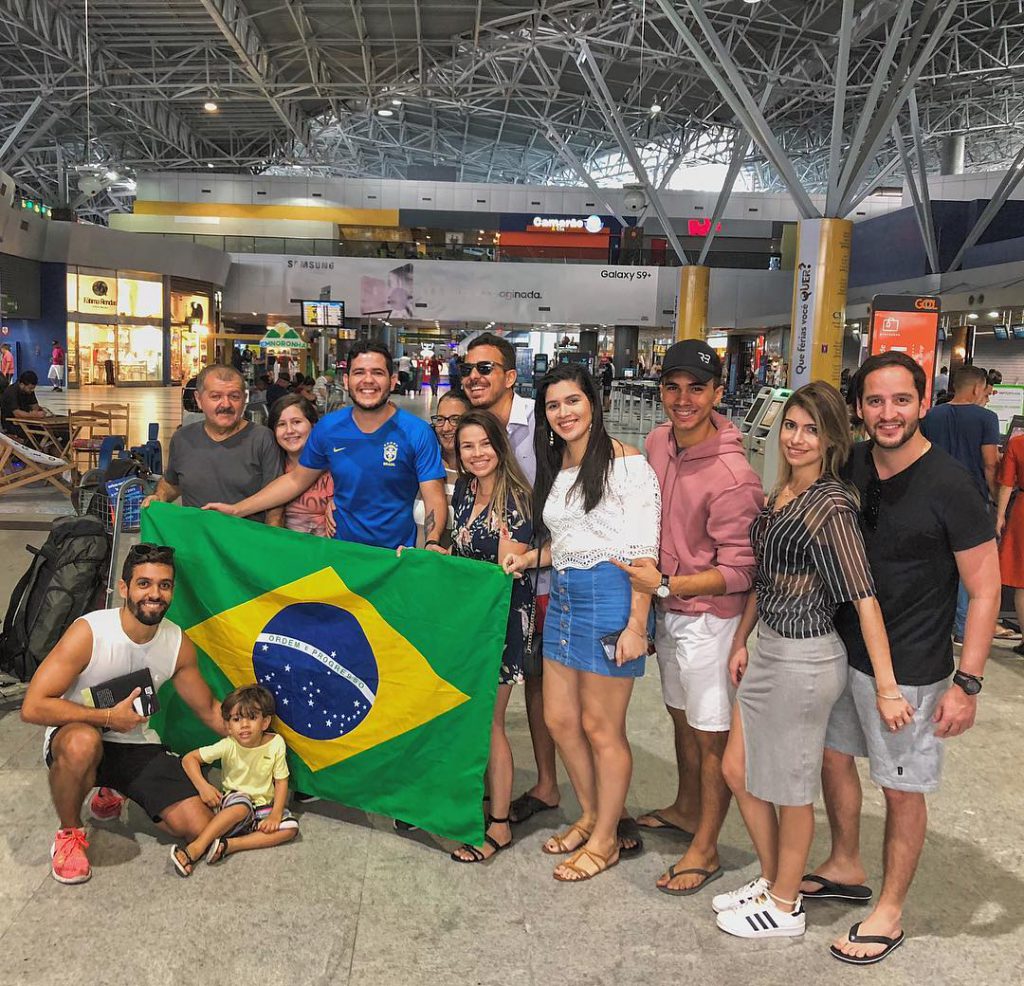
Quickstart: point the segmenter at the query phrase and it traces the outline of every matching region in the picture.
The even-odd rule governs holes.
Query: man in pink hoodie
[[[717,353],[702,341],[688,340],[670,346],[663,361],[661,397],[668,421],[653,429],[646,441],[647,457],[659,480],[662,492],[662,527],[659,565],[640,560],[627,567],[634,589],[653,593],[659,602],[656,641],[664,700],[674,725],[678,788],[674,803],[638,817],[638,824],[649,829],[683,833],[693,841],[681,859],[656,881],[658,889],[673,895],[691,895],[721,875],[717,842],[731,796],[722,776],[721,762],[730,726],[733,694],[728,677],[729,647],[754,575],[755,559],[749,537],[750,526],[765,502],[761,482],[747,462],[738,429],[712,409],[722,396],[722,367]]]

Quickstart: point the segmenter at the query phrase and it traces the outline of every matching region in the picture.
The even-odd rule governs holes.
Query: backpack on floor
[[[0,669],[26,682],[75,619],[104,605],[111,544],[102,521],[93,515],[62,517],[54,522],[47,540],[40,549],[27,546],[34,558],[12,593],[0,640]]]

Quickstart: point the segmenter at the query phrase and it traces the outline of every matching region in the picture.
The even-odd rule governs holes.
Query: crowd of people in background
[[[609,435],[604,418],[608,381],[578,364],[558,365],[537,381],[534,400],[516,392],[515,349],[497,334],[474,337],[427,423],[391,400],[412,385],[411,369],[378,342],[355,342],[343,377],[351,405],[319,415],[319,380],[293,380],[286,367],[266,382],[269,429],[245,420],[246,382],[233,366],[208,366],[196,380],[196,401],[205,418],[175,433],[155,499],[401,552],[414,547],[500,566],[514,578],[490,737],[485,841],[453,850],[452,861],[478,865],[512,845],[517,824],[559,806],[556,750],[570,779],[580,813],[543,843],[557,881],[585,882],[642,851],[644,835],[668,833],[686,841],[686,852],[652,885],[663,894],[693,897],[724,876],[717,843],[734,796],[758,858],[756,878],[709,899],[718,927],[732,936],[759,939],[804,934],[807,903],[821,898],[875,906],[830,948],[836,958],[855,965],[879,962],[904,942],[903,908],[927,832],[925,797],[940,785],[944,743],[972,726],[1005,580],[1024,604],[1021,509],[1009,509],[1010,494],[1024,480],[1024,437],[1012,440],[1001,464],[983,398],[991,378],[970,366],[952,375],[953,399],[924,415],[927,378],[915,362],[899,352],[870,357],[840,391],[820,381],[795,390],[781,411],[780,474],[761,482],[746,461],[738,428],[715,410],[723,395],[721,360],[715,350],[695,339],[670,346],[658,368],[665,418],[639,450]],[[143,553],[124,572],[120,630],[96,620],[75,624],[30,685],[22,716],[50,727],[46,753],[61,823],[53,853],[53,875],[67,883],[89,878],[80,807],[93,781],[100,813],[126,793],[183,840],[172,854],[175,871],[187,877],[203,852],[211,863],[236,850],[287,841],[280,770],[261,779],[260,795],[240,802],[202,782],[199,763],[242,756],[232,744],[201,749],[153,790],[141,790],[118,739],[145,727],[120,710],[105,723],[76,703],[103,638],[149,645],[174,590],[170,557]],[[634,687],[653,654],[673,732],[676,774],[666,803],[631,818],[626,807],[634,763],[625,719]],[[163,670],[206,722],[247,749],[263,744],[273,708],[250,694],[220,709],[196,679],[194,650],[178,630],[161,643]],[[883,884],[876,900],[860,858],[858,757],[865,758],[887,804]],[[513,689],[524,685],[537,782],[516,798],[505,717]],[[808,873],[816,800],[823,792],[831,829],[831,855]],[[427,370],[434,395],[441,368],[436,358]],[[155,748],[146,756],[171,771]]]

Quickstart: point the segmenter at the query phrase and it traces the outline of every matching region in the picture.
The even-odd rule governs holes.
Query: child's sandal
[[[211,844],[206,854],[206,861],[207,865],[215,865],[223,860],[228,853],[227,844],[227,839],[222,837],[217,837]]]
[[[192,874],[195,861],[191,856],[186,844],[177,844],[171,847],[171,859],[175,870],[178,876],[184,878],[189,878]],[[185,862],[179,858],[179,854],[184,856]]]

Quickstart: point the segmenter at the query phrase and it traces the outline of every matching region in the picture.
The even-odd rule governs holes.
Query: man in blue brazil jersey
[[[351,347],[344,381],[354,404],[327,415],[314,426],[296,468],[266,486],[263,490],[235,504],[208,504],[208,508],[239,517],[288,503],[303,493],[328,469],[334,482],[336,538],[386,548],[414,545],[417,537],[412,507],[418,492],[425,503],[425,548],[442,551],[439,540],[449,518],[444,488],[445,472],[437,440],[428,424],[391,403],[390,396],[396,382],[391,354],[384,345],[361,340]]]

